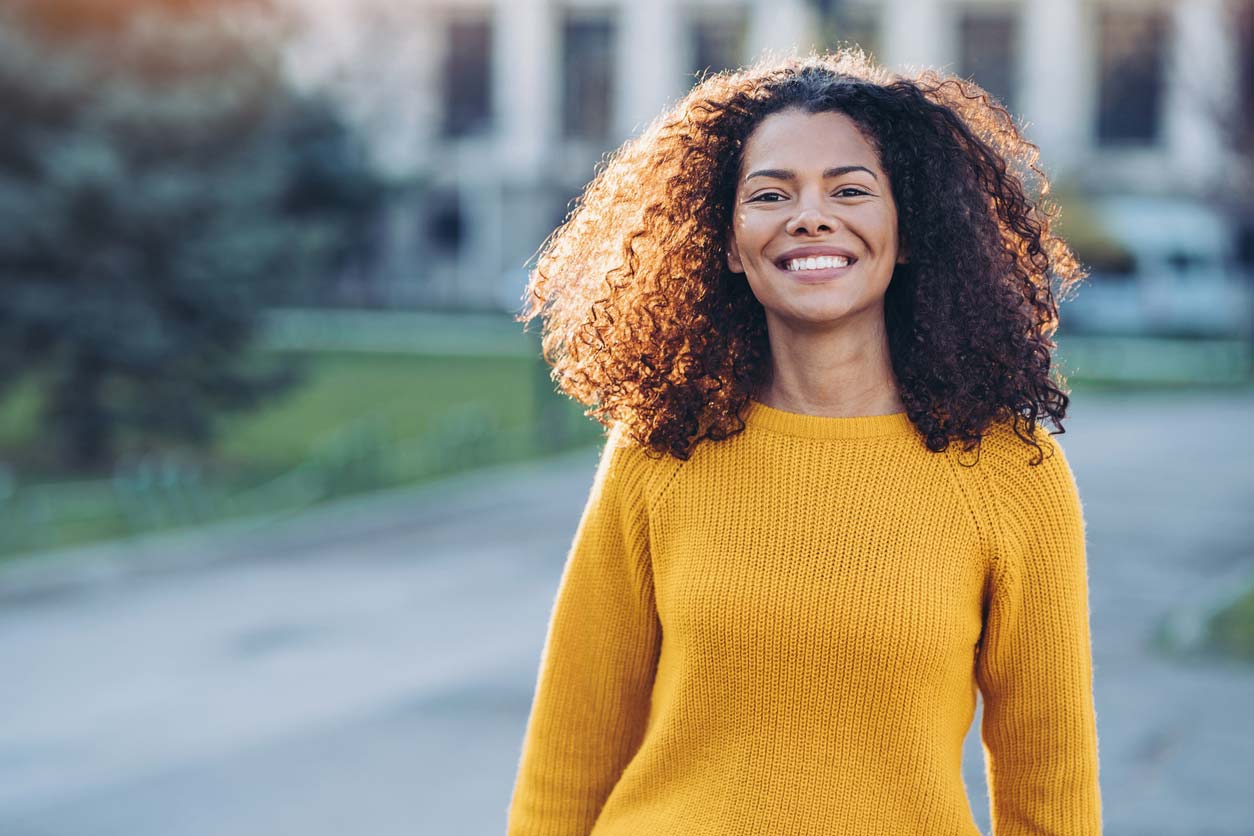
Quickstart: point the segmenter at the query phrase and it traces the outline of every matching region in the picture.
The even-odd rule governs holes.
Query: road
[[[236,836],[243,834],[479,836],[501,834],[549,608],[596,460],[593,450],[543,463],[481,472],[420,489],[347,503],[289,520],[97,548],[70,558],[0,567],[0,833],[4,836]],[[1166,618],[1195,612],[1254,574],[1254,392],[1078,395],[1063,443],[1077,476],[1087,518],[1096,694],[1106,832],[1114,836],[1233,836],[1254,833],[1254,797],[1246,783],[1254,762],[1254,667],[1171,657],[1155,649],[1154,637]],[[968,741],[966,776],[976,820],[988,830],[976,720]]]

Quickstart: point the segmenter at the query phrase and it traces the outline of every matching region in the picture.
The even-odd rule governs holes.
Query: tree
[[[143,444],[208,442],[222,412],[253,406],[294,380],[290,365],[262,365],[249,349],[258,329],[263,304],[285,299],[335,266],[372,207],[375,181],[351,137],[330,106],[292,92],[281,72],[282,17],[258,0],[211,3],[168,0],[24,0],[0,13],[0,314],[0,387],[32,374],[43,386],[46,434],[76,471],[109,467],[124,436]]]

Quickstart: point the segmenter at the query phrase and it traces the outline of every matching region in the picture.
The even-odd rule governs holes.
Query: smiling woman
[[[1058,299],[1083,275],[1070,250],[1051,230],[1053,213],[1034,147],[1020,136],[1011,117],[971,83],[925,71],[915,78],[895,77],[854,52],[824,58],[770,64],[707,78],[637,138],[615,152],[568,220],[546,243],[532,276],[525,318],[543,317],[545,351],[559,386],[606,425],[621,421],[636,441],[683,458],[701,438],[722,439],[739,432],[750,398],[833,416],[865,414],[898,402],[869,392],[861,364],[869,363],[878,388],[895,389],[901,404],[930,449],[939,452],[955,440],[970,448],[993,421],[1010,418],[1019,439],[1036,448],[1030,427],[1064,418],[1068,400],[1052,361]],[[770,257],[797,246],[851,246],[858,237],[838,216],[857,222],[880,213],[893,217],[907,259],[879,252],[849,269],[866,288],[886,285],[882,323],[869,311],[828,328],[799,328],[800,296],[772,294],[772,303],[757,298],[758,289],[774,290],[760,252],[736,262],[736,238],[770,235],[770,221],[788,217],[792,245],[770,244]],[[781,357],[803,331],[810,336],[795,348],[809,358],[827,357],[829,373],[804,391]],[[830,298],[808,313],[811,319],[832,313]],[[874,349],[854,370],[844,358]],[[844,171],[844,177],[827,177],[829,167]],[[810,295],[831,297],[826,285]],[[891,361],[892,382],[880,368]],[[867,327],[880,328],[879,346]]]
[[[962,746],[980,693],[994,834],[1098,834],[1101,828],[1083,518],[1075,482],[1061,447],[1040,423],[1063,419],[1069,400],[1052,365],[1057,296],[1081,276],[1070,249],[1054,235],[1035,154],[1005,111],[970,83],[929,73],[903,78],[844,54],[768,63],[708,78],[611,159],[540,255],[525,317],[544,317],[544,348],[558,385],[612,429],[568,559],[551,622],[510,813],[511,836],[666,834],[724,836],[771,833],[978,834],[961,781]]]

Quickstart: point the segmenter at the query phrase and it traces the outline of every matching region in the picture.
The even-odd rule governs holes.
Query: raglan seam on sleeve
[[[946,471],[954,488],[960,496],[967,511],[968,517],[985,552],[985,573],[993,573],[999,550],[996,526],[991,519],[987,500],[978,487],[970,484],[971,478],[964,475],[961,471],[970,469],[964,468],[957,462],[954,454],[946,452]]]
[[[691,459],[685,460],[671,459],[671,471],[666,474],[665,478],[658,487],[650,501],[650,509],[654,514],[662,507],[671,490],[672,486],[676,483],[678,474]]]
[[[678,474],[688,460],[678,460],[668,455],[668,462],[671,466],[670,472],[666,474],[660,485],[656,487],[644,497],[644,502],[646,518],[646,541],[647,545],[645,557],[646,568],[648,573],[648,580],[652,589],[655,611],[657,606],[656,600],[655,573],[653,563],[654,521],[663,499],[668,493]]]
[[[1042,445],[1044,459],[1037,465],[1031,465],[1028,458],[1018,456],[1033,456],[1034,452],[1015,434],[1012,427],[1004,425],[1004,437],[998,437],[996,430],[987,433],[981,463],[987,462],[988,468],[976,467],[983,470],[991,508],[1000,529],[1000,537],[1007,550],[1013,552],[1012,546],[1023,545],[1022,538],[1027,532],[1012,529],[1005,506],[1003,495],[1017,491],[1028,499],[1026,506],[1033,509],[1040,507],[1039,499],[1045,482],[1059,477],[1055,472],[1059,466],[1057,459],[1065,463],[1060,444],[1041,426],[1035,427],[1034,436]],[[1020,467],[1020,472],[1012,475],[1005,471],[1012,467]],[[1005,445],[1012,447],[1017,455],[1012,455]],[[1024,489],[1032,496],[1026,496]]]
[[[660,485],[656,483],[662,477],[652,469],[662,464],[654,461],[640,445],[629,440],[623,445],[619,467],[631,471],[638,487],[619,499],[625,504],[619,511],[626,514],[626,522],[633,537],[639,536],[643,540],[642,548],[629,550],[633,561],[632,569],[638,584],[638,591],[643,594],[647,589],[656,611],[656,591],[653,587],[654,581],[654,571],[652,561],[653,521],[659,497],[666,492],[684,462],[667,456],[673,465],[669,473],[665,473]]]
[[[1062,444],[1042,427],[1038,426],[1034,435],[1049,451],[1040,465],[1023,467],[1022,478],[1007,480],[1023,500],[1021,523],[1027,528],[1013,533],[1023,546],[1031,541],[1035,533],[1048,528],[1052,523],[1051,510],[1063,511],[1065,506],[1075,502],[1082,534],[1087,545],[1087,526],[1076,480]],[[1012,533],[1008,528],[1005,536],[1010,537]],[[999,466],[1007,466],[1003,460]]]
[[[653,581],[650,536],[651,525],[648,499],[649,487],[649,474],[646,469],[649,464],[643,450],[630,440],[622,447],[619,465],[625,472],[621,475],[630,477],[627,481],[633,485],[629,488],[626,484],[622,486],[623,495],[619,496],[621,521],[626,550],[631,562],[630,568],[637,595],[641,596],[641,604],[647,599],[652,600],[654,609],[656,605],[655,593],[652,589]]]
[[[1010,565],[1013,550],[1006,521],[1000,504],[996,481],[990,470],[998,464],[996,454],[986,457],[982,455],[980,462],[972,469],[976,471],[983,489],[984,507],[994,534],[992,556],[992,573],[990,595],[990,604],[997,600],[1006,584],[1009,573],[1014,570]]]

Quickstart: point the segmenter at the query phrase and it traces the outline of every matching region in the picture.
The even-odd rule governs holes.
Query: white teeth
[[[847,257],[837,256],[820,256],[816,257],[793,259],[786,262],[786,270],[791,271],[799,271],[838,268],[848,266],[850,261]]]

